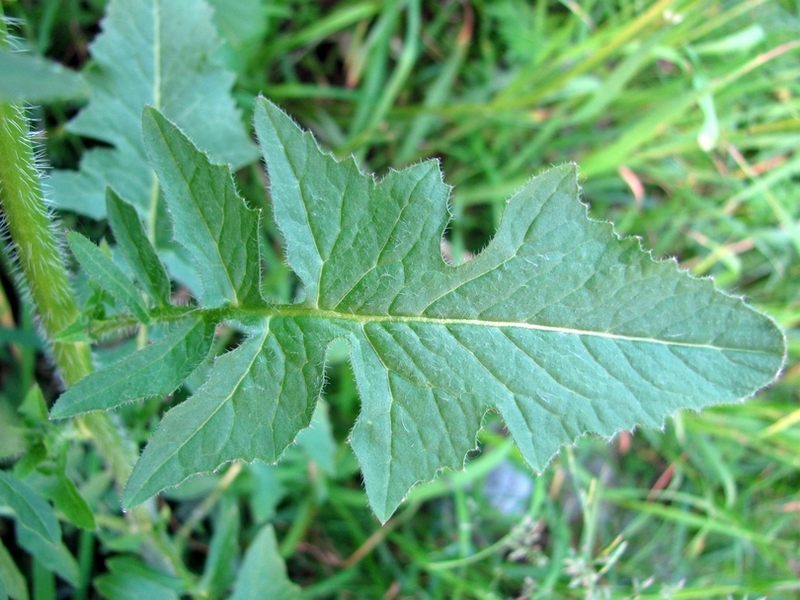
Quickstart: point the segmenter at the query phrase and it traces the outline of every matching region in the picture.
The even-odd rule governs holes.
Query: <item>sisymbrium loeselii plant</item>
[[[433,478],[439,469],[461,467],[488,410],[498,411],[529,466],[541,471],[561,445],[589,432],[605,436],[641,424],[658,427],[672,411],[743,399],[774,379],[783,362],[784,337],[772,321],[738,299],[715,290],[711,281],[693,279],[672,261],[655,261],[634,239],[618,240],[609,224],[591,221],[579,199],[575,168],[566,164],[535,177],[509,200],[496,236],[478,256],[462,265],[448,265],[442,257],[439,244],[448,220],[448,189],[434,160],[391,173],[379,182],[361,173],[353,160],[335,161],[268,99],[258,99],[254,124],[267,165],[275,220],[285,239],[287,262],[302,282],[302,294],[291,304],[268,303],[260,294],[259,213],[244,205],[227,167],[216,165],[156,109],[144,109],[144,142],[163,191],[177,241],[190,253],[203,284],[194,304],[183,306],[168,305],[168,277],[148,243],[134,210],[112,191],[107,196],[107,212],[122,252],[148,300],[99,248],[75,232],[69,235],[70,246],[87,274],[125,307],[120,320],[167,328],[163,338],[111,366],[86,377],[60,397],[50,416],[70,417],[173,391],[208,355],[218,323],[232,323],[247,336],[237,348],[218,357],[206,381],[187,401],[167,412],[134,469],[122,499],[129,508],[195,474],[215,470],[229,460],[276,462],[301,429],[308,426],[323,384],[326,348],[336,339],[345,339],[363,407],[349,439],[360,464],[370,505],[380,520],[388,519],[415,483]]]
[[[655,260],[635,238],[620,239],[610,224],[590,219],[580,197],[576,164],[564,164],[534,176],[507,200],[498,229],[483,251],[464,263],[450,263],[442,255],[450,192],[437,161],[425,161],[377,179],[362,172],[354,158],[336,160],[274,103],[262,96],[254,101],[253,123],[269,180],[271,215],[246,205],[231,172],[256,160],[260,153],[241,125],[230,91],[234,76],[211,58],[218,43],[209,6],[200,0],[163,3],[111,0],[101,34],[91,46],[93,63],[83,76],[0,52],[1,65],[51,78],[52,86],[35,85],[19,99],[91,98],[67,129],[110,145],[84,152],[79,170],[55,170],[50,178],[53,206],[108,223],[115,244],[97,244],[75,230],[66,234],[66,245],[45,202],[24,110],[0,93],[0,199],[20,278],[38,314],[63,390],[49,413],[42,392],[34,385],[20,409],[33,432],[13,475],[0,470],[0,499],[17,521],[17,544],[73,585],[82,586],[79,566],[64,543],[52,501],[63,519],[89,533],[98,526],[98,518],[67,473],[69,438],[58,427],[92,441],[112,474],[128,520],[151,564],[163,565],[176,579],[159,582],[173,596],[220,597],[233,583],[212,571],[197,582],[180,556],[188,529],[166,542],[151,497],[233,461],[275,463],[309,428],[325,384],[326,354],[345,345],[362,406],[349,435],[372,512],[385,523],[416,484],[434,479],[441,469],[462,469],[488,412],[497,412],[525,463],[540,473],[561,447],[588,433],[606,437],[637,426],[660,427],[674,411],[741,401],[776,379],[784,363],[787,343],[773,319],[682,270],[674,260]],[[299,590],[288,581],[272,528],[267,524],[255,535],[241,564],[233,598],[249,598],[270,586],[275,597],[297,597]],[[190,396],[165,412],[139,458],[114,410],[125,404],[167,396],[182,388]],[[265,265],[276,263],[261,233],[271,219],[282,235],[286,263],[298,280],[293,299],[273,298],[264,292]],[[96,370],[89,347],[111,335],[133,339],[136,347]],[[0,597],[29,598],[21,576],[0,542]],[[98,579],[98,588],[107,598],[141,566],[109,561],[109,572]],[[73,293],[62,245],[68,247],[90,300],[80,302]],[[213,546],[209,565],[225,553]]]

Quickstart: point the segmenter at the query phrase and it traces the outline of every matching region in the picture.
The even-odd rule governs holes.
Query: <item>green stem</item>
[[[94,567],[95,537],[91,531],[81,530],[79,539],[78,552],[79,571],[80,573],[79,583],[73,594],[73,600],[86,600],[91,584],[92,571]]]
[[[10,235],[17,248],[17,256],[34,302],[37,307],[43,329],[50,338],[73,322],[79,315],[69,284],[56,239],[50,226],[50,220],[44,203],[25,116],[20,108],[11,104],[0,104],[0,196]],[[92,370],[90,350],[87,344],[74,344],[54,343],[52,349],[55,360],[67,385],[72,385]]]
[[[37,558],[33,558],[33,600],[56,600],[56,594],[55,577],[51,570]]]

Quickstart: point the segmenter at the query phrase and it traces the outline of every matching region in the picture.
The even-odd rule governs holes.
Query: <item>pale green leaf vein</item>
[[[260,355],[260,351],[255,351],[249,361],[242,366],[246,367],[242,369],[238,378],[231,387],[229,392],[224,398],[220,398],[217,407],[196,427],[194,432],[185,439],[182,444],[176,445],[172,451],[160,455],[160,466],[150,469],[151,479],[155,479],[162,467],[174,459],[181,449],[189,444],[197,435],[201,433],[208,424],[227,403],[230,402],[239,390],[244,380],[248,375],[253,365]],[[262,331],[258,346],[259,348],[263,347],[269,334],[268,322]]]

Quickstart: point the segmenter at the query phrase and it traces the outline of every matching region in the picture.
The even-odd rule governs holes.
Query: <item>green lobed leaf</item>
[[[283,600],[298,600],[301,596],[301,589],[291,582],[287,576],[285,564],[279,553],[274,531],[271,525],[266,525],[261,530],[248,548],[241,566],[231,600],[259,600],[263,598],[279,598]]]
[[[605,436],[638,423],[661,427],[665,416],[677,409],[738,400],[773,380],[782,365],[785,348],[782,334],[771,320],[746,306],[741,300],[715,291],[710,280],[694,280],[672,261],[658,262],[642,251],[637,240],[617,240],[610,225],[589,220],[579,198],[574,166],[556,168],[534,179],[510,199],[494,239],[477,258],[456,267],[443,263],[438,244],[447,222],[447,189],[433,161],[389,175],[378,184],[360,174],[353,161],[338,163],[320,152],[310,134],[299,135],[296,126],[278,109],[262,99],[256,108],[256,128],[269,170],[276,219],[286,239],[289,264],[301,278],[308,293],[307,302],[320,316],[352,322],[351,359],[362,398],[362,411],[350,439],[361,464],[370,502],[380,518],[386,519],[415,482],[431,478],[443,466],[461,467],[487,408],[500,412],[527,462],[541,471],[561,445],[590,430]]]
[[[191,317],[179,323],[162,339],[108,367],[90,374],[60,396],[51,411],[51,418],[64,418],[95,410],[106,410],[137,399],[171,393],[183,382],[206,357],[213,341],[214,325],[196,317]]]
[[[261,305],[260,286],[260,263],[258,243],[258,212],[246,207],[238,195],[228,167],[213,164],[172,124],[162,115],[153,109],[145,109],[143,119],[146,146],[165,193],[173,221],[175,237],[192,255],[203,282],[203,290],[198,299],[203,307],[212,308],[227,305]]]
[[[92,91],[90,102],[67,127],[72,133],[108,143],[114,148],[95,148],[84,154],[79,171],[55,171],[52,175],[53,200],[56,207],[70,210],[98,219],[105,216],[105,188],[109,183],[144,216],[155,217],[153,178],[142,141],[141,112],[145,105],[155,106],[170,117],[216,160],[237,168],[255,160],[256,152],[243,127],[229,91],[235,77],[211,60],[211,55],[220,43],[212,19],[212,11],[204,0],[176,0],[168,2],[153,0],[111,0],[102,23],[103,31],[90,46],[93,62],[84,75]]]
[[[3,75],[0,79],[0,102],[21,102],[40,103],[58,100],[80,98],[88,95],[89,89],[81,75],[70,70],[57,63],[33,54],[7,51],[0,51],[0,71]]]
[[[141,222],[134,208],[118,196],[110,187],[106,189],[106,207],[108,219],[118,246],[124,258],[140,285],[156,303],[163,306],[169,304],[171,288],[170,279],[154,248],[147,237]]]
[[[143,323],[150,323],[149,311],[138,291],[127,276],[104,252],[88,239],[75,232],[69,232],[66,237],[73,253],[91,279],[129,309],[138,320]]]
[[[306,295],[297,304],[269,306],[254,294],[243,301],[221,287],[213,305],[222,306],[226,292],[229,307],[215,314],[245,323],[249,336],[239,347],[218,359],[206,383],[189,400],[168,412],[134,470],[122,499],[130,507],[166,487],[235,459],[274,461],[309,421],[324,378],[324,351],[335,338],[346,339],[363,406],[350,440],[361,465],[370,505],[381,520],[386,520],[416,482],[433,478],[442,467],[461,468],[487,410],[499,412],[528,464],[541,471],[561,446],[590,431],[605,436],[640,424],[659,427],[674,410],[742,400],[773,380],[784,362],[785,339],[772,320],[745,305],[742,300],[716,291],[711,281],[691,278],[672,261],[654,261],[634,239],[618,239],[609,224],[590,221],[580,200],[574,165],[559,166],[533,179],[509,200],[498,231],[486,249],[466,264],[450,266],[441,257],[440,240],[448,220],[448,193],[436,162],[420,163],[377,182],[361,173],[353,160],[335,161],[275,106],[262,99],[256,102],[255,124],[269,173],[275,218],[286,240],[288,263],[302,281]],[[213,188],[232,212],[233,199],[205,182],[214,167],[173,128],[150,112],[155,127],[145,126],[148,147],[170,147],[170,152],[154,152],[179,240],[205,234],[191,219]],[[241,272],[257,260],[249,250],[245,259],[233,253],[225,271]],[[210,231],[211,244],[220,247],[221,228]],[[172,197],[182,194],[194,202]]]

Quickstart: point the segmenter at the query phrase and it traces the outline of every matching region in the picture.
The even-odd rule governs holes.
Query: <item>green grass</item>
[[[795,598],[800,592],[800,336],[800,203],[797,192],[800,172],[800,6],[790,1],[610,0],[428,2],[408,1],[269,2],[263,23],[228,59],[237,70],[236,96],[248,117],[253,97],[260,92],[279,103],[338,155],[354,154],[367,170],[379,173],[437,156],[453,189],[449,250],[455,262],[482,248],[491,236],[507,197],[531,176],[552,165],[574,160],[581,168],[585,199],[594,218],[613,220],[620,234],[640,236],[657,257],[675,257],[686,268],[770,312],[787,331],[791,354],[782,380],[746,403],[675,416],[662,431],[640,430],[608,441],[588,438],[567,449],[539,477],[528,471],[496,418],[489,417],[467,469],[419,487],[383,528],[367,508],[356,464],[346,440],[358,410],[358,395],[347,363],[334,356],[325,393],[337,446],[333,472],[327,473],[296,446],[275,467],[234,466],[171,491],[159,505],[155,528],[178,541],[188,578],[201,573],[217,531],[238,527],[236,545],[243,549],[265,519],[273,522],[290,574],[310,598]],[[4,257],[2,324],[14,344],[1,347],[0,424],[5,455],[13,457],[13,435],[27,435],[16,410],[32,380],[38,380],[50,401],[58,392],[49,361],[36,351],[35,326]],[[74,598],[100,598],[88,579],[106,572],[106,558],[137,547],[138,537],[121,518],[100,459],[90,445],[72,444],[67,470],[100,516],[96,535],[65,529],[67,544],[77,555],[86,579]],[[18,2],[3,8],[21,20],[20,32],[35,50],[75,67],[86,59],[86,44],[95,35],[103,2]],[[74,166],[86,141],[67,136],[62,126],[77,107],[66,103],[43,109],[48,161]],[[265,277],[271,296],[290,299],[294,284],[282,262],[278,233],[266,218],[264,235],[275,252]],[[491,504],[501,467],[516,472],[528,488],[516,513],[506,514]],[[119,411],[135,442],[147,440],[163,407],[152,400]],[[239,172],[239,187],[253,205],[267,207],[260,165]],[[56,598],[46,565],[25,563],[18,555],[40,598]],[[106,226],[64,215],[64,221],[99,239]],[[6,521],[1,521],[0,535],[8,547],[16,549]]]

